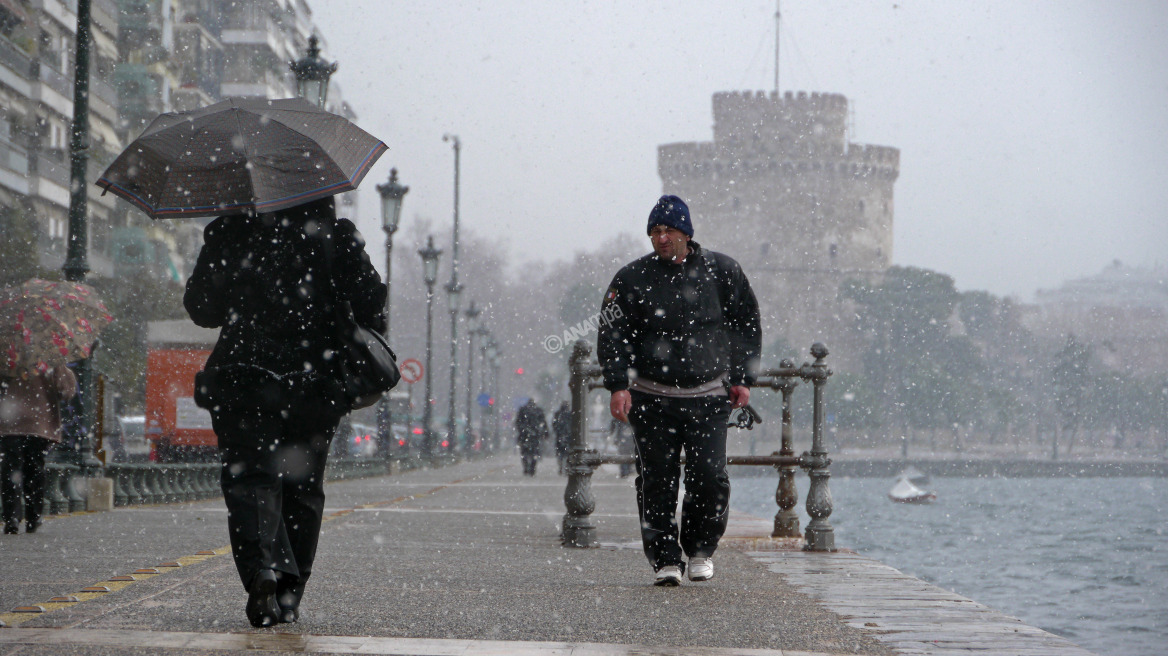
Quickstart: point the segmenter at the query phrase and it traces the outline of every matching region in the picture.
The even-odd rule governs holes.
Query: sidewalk
[[[545,460],[535,479],[522,478],[518,458],[508,454],[446,468],[330,484],[318,557],[297,624],[254,630],[243,615],[246,598],[227,550],[226,514],[220,500],[51,518],[37,535],[4,536],[0,543],[0,622],[0,654],[79,654],[222,653],[260,649],[285,652],[441,654],[824,653],[869,654],[908,653],[925,632],[944,641],[944,625],[975,619],[977,641],[1034,633],[1027,647],[1076,649],[1071,644],[854,554],[804,554],[758,538],[769,533],[769,521],[733,520],[729,547],[718,550],[716,579],[671,589],[652,587],[652,573],[640,549],[632,482],[602,469],[593,480],[600,549],[564,549],[557,539],[565,479],[554,474],[554,461]],[[917,636],[891,644],[880,627],[886,614],[912,612],[915,595],[935,610],[919,617],[934,624],[899,620]],[[7,613],[16,606],[39,606],[48,613]],[[114,591],[80,593],[89,586],[106,586]],[[74,596],[78,602],[49,603],[57,596]],[[751,554],[732,544],[768,549]],[[126,574],[139,580],[107,581]],[[889,589],[917,592],[889,596]],[[161,573],[133,574],[151,567]]]

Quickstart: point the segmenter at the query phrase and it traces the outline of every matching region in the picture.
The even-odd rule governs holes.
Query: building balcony
[[[0,185],[19,194],[28,196],[29,192],[29,160],[26,150],[5,139],[0,139]]]

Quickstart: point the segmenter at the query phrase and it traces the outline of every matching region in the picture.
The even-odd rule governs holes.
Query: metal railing
[[[782,394],[782,427],[780,451],[768,456],[727,456],[727,465],[759,465],[776,467],[780,475],[775,497],[779,509],[774,519],[773,537],[804,537],[804,551],[835,551],[834,531],[828,519],[832,511],[832,501],[828,485],[830,459],[824,447],[823,425],[825,420],[823,388],[832,373],[824,361],[829,352],[823,344],[817,343],[810,348],[815,363],[795,367],[790,360],[783,360],[778,367],[760,371],[754,389],[769,388]],[[569,386],[571,398],[571,443],[568,466],[568,482],[563,494],[567,511],[563,519],[560,538],[565,546],[583,548],[599,546],[595,523],[591,516],[597,505],[591,487],[591,476],[600,464],[634,464],[635,458],[630,455],[604,454],[588,447],[587,397],[591,390],[601,388],[601,367],[591,359],[591,345],[578,339],[569,358]],[[811,450],[796,457],[792,445],[793,433],[790,398],[799,382],[811,382],[813,393],[812,441]],[[806,509],[810,519],[805,533],[800,533],[798,516],[794,509],[798,501],[795,479],[796,467],[805,470],[810,479]]]

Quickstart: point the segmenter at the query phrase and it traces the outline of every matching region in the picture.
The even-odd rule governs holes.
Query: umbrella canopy
[[[114,319],[92,288],[84,284],[33,279],[17,286],[0,289],[0,376],[18,376],[30,370],[43,372],[50,368],[89,357],[98,332]]]
[[[188,217],[275,211],[355,189],[387,146],[344,118],[317,107],[300,98],[272,100],[231,98],[196,111],[161,114],[119,155],[95,184],[128,200],[153,218]]]

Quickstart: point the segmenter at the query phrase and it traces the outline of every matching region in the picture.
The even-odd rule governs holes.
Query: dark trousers
[[[27,526],[36,526],[40,524],[44,503],[45,456],[52,444],[49,440],[36,436],[11,435],[0,437],[0,500],[3,506],[3,519],[6,526],[17,526],[20,520],[20,510],[23,504],[23,515]]]
[[[311,572],[321,527],[325,496],[323,491],[324,475],[329,447],[340,417],[332,413],[305,413],[294,408],[285,413],[235,409],[212,412],[213,427],[217,436],[222,469],[221,485],[228,512],[228,524],[234,560],[243,585],[247,588],[260,569],[276,570],[281,591],[293,590],[297,600]]]
[[[532,476],[536,476],[536,467],[541,455],[538,448],[521,447],[521,458],[525,475]]]
[[[726,469],[726,431],[731,408],[728,396],[671,398],[632,392],[632,408],[629,418],[635,434],[637,478],[636,487],[643,545],[647,557],[655,570],[671,565],[684,566],[682,555],[690,557],[711,557],[726,528],[729,515],[730,482]],[[682,506],[680,532],[676,516],[681,455],[684,450],[686,459],[684,480],[685,494]]]

